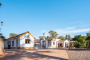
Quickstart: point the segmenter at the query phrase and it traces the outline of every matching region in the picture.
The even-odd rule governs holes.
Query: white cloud
[[[71,24],[76,23],[74,22],[70,22],[72,23],[68,23]]]
[[[67,34],[74,35],[75,33],[79,33],[86,32],[90,31],[90,28],[82,29],[75,29],[75,27],[68,27],[65,29],[57,29],[53,31],[55,31],[60,35],[61,35],[65,36]],[[49,36],[49,32],[48,34],[49,31],[43,30],[42,31],[43,34],[45,31],[45,36]]]
[[[73,29],[75,30],[69,29],[69,31],[66,27],[66,29],[56,29],[55,31],[58,33],[77,33],[84,32],[88,32],[90,29],[90,28],[84,29]]]
[[[77,27],[68,27],[64,30],[74,29]]]
[[[49,36],[49,33],[48,32],[50,31],[42,30],[41,33],[45,33],[45,36]]]

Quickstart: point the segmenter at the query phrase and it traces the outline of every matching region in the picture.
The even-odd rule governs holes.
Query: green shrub
[[[78,48],[82,48],[81,44],[79,43],[81,42],[74,42],[74,47]]]

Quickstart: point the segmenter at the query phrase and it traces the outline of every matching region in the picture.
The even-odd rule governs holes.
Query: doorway
[[[18,38],[16,41],[16,47],[18,50]]]
[[[12,48],[11,47],[11,41],[6,42],[8,43],[8,49]]]
[[[10,49],[10,45],[8,45],[8,49]]]
[[[59,48],[63,47],[63,43],[58,43],[58,48]]]

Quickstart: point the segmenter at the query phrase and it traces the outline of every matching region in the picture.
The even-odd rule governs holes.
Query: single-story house
[[[58,42],[57,40],[57,45],[58,43],[57,48],[68,48],[69,46],[69,41],[67,40],[59,40]]]
[[[34,49],[34,42],[35,38],[32,34],[27,31],[27,32],[20,34],[16,36],[11,37],[5,40],[4,43],[4,48],[11,49]]]
[[[40,40],[40,47],[43,48],[68,48],[69,46],[69,40],[65,39],[67,40],[62,40],[53,38],[49,39],[45,39],[45,36],[43,36],[43,40]]]
[[[40,47],[40,40],[39,39],[35,39],[34,44],[35,49],[36,48]]]

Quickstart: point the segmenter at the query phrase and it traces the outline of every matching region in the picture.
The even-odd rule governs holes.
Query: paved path
[[[66,50],[54,49],[39,49],[35,50],[23,49],[10,49],[12,50],[7,49],[4,55],[3,53],[2,56],[0,53],[0,60],[66,60],[70,59],[68,58],[68,54],[67,54]]]

